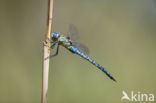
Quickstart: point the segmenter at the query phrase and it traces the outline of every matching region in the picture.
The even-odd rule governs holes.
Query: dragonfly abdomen
[[[83,58],[87,60],[91,63],[97,67],[102,71],[111,79],[114,81],[116,81],[111,75],[110,73],[105,70],[102,66],[97,63],[92,59],[83,53],[73,46],[71,46],[70,49],[70,51],[76,54],[77,54]]]

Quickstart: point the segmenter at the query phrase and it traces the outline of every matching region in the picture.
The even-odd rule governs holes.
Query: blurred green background
[[[145,93],[149,93],[156,94],[156,68],[156,4],[156,0],[54,0],[54,16],[53,31],[65,33],[68,31],[68,25],[72,23],[72,24],[76,25],[79,31],[81,38],[78,42],[85,44],[90,50],[90,56],[100,64],[107,68],[107,70],[116,78],[117,83],[112,81],[102,72],[88,62],[71,53],[61,46],[59,55],[50,61],[49,83],[48,96],[48,103],[122,103],[121,99],[123,90],[130,94],[131,91]],[[0,0],[0,82],[0,103],[40,103],[41,99],[42,75],[42,42],[45,38],[46,30],[47,8],[47,0]],[[54,53],[55,49],[51,52]]]

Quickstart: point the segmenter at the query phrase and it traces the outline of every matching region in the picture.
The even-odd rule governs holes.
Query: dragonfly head
[[[51,38],[52,36],[52,40],[56,41],[60,36],[60,32],[56,32],[52,33]]]

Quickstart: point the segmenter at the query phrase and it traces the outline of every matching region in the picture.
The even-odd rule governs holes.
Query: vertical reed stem
[[[47,25],[47,29],[46,38],[45,42],[46,41],[43,46],[43,67],[42,82],[42,103],[47,103],[47,97],[48,85],[48,81],[49,67],[49,58],[48,59],[44,59],[48,57],[49,57],[50,54],[50,47],[49,49],[50,45],[50,35],[52,31],[52,25],[53,11],[53,0],[48,0],[48,12]]]

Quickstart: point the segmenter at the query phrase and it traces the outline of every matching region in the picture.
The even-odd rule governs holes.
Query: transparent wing
[[[85,54],[89,55],[89,49],[84,45],[79,43],[73,42],[72,41],[72,45],[78,49]]]
[[[80,39],[78,31],[76,27],[74,26],[76,25],[71,24],[70,23],[69,28],[68,34],[71,40],[71,41],[75,41],[79,39]]]

